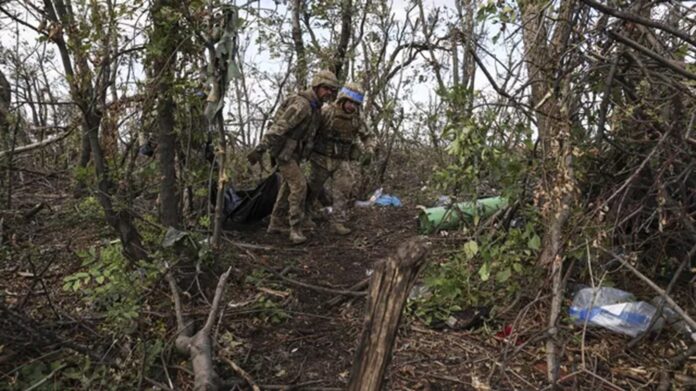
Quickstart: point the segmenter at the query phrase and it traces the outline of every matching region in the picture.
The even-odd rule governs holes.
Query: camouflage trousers
[[[286,162],[278,162],[278,168],[282,178],[280,188],[274,206],[272,213],[271,218],[275,223],[280,223],[287,216],[290,227],[295,227],[300,225],[304,218],[304,212],[307,189],[307,182],[298,162],[294,160]]]
[[[309,191],[307,202],[307,207],[311,208],[319,195],[328,179],[332,177],[333,183],[331,195],[333,199],[333,220],[337,222],[344,223],[347,219],[347,213],[348,205],[354,182],[349,163],[347,160],[334,159],[321,155],[316,154],[311,156],[310,165],[310,173],[308,181]]]

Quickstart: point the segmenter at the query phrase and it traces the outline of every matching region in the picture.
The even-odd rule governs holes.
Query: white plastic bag
[[[633,295],[620,289],[605,287],[597,288],[584,288],[576,293],[568,314],[575,320],[576,324],[582,325],[586,323],[590,325],[600,326],[616,332],[634,337],[647,330],[656,311],[655,307],[647,302],[637,301]]]

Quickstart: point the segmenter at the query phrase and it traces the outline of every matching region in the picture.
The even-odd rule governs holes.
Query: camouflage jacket
[[[260,145],[263,150],[267,149],[272,157],[280,161],[300,160],[309,156],[315,136],[321,120],[320,108],[322,104],[312,89],[307,89],[289,97],[280,105],[273,118],[270,128],[264,135]]]
[[[355,159],[358,155],[366,150],[371,153],[374,149],[375,139],[360,116],[359,111],[349,114],[345,112],[335,104],[331,104],[322,109],[321,123],[315,139],[313,153],[336,159],[343,160]],[[362,145],[361,149],[358,143],[358,139]]]

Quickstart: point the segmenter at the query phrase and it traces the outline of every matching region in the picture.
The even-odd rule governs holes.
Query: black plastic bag
[[[256,188],[249,190],[236,190],[229,184],[225,190],[223,212],[225,217],[223,221],[223,229],[228,230],[235,230],[247,228],[259,222],[271,214],[280,186],[280,176],[275,172],[260,183]],[[216,195],[216,187],[211,188],[211,202],[214,203]]]

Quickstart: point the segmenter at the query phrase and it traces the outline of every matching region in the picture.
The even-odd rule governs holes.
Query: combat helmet
[[[340,86],[337,78],[334,73],[328,70],[322,70],[317,73],[314,76],[311,83],[311,87],[315,88],[323,85],[337,90]]]
[[[359,105],[363,104],[364,96],[364,92],[362,88],[358,83],[350,82],[340,89],[336,101],[339,102],[345,99],[349,100]]]

